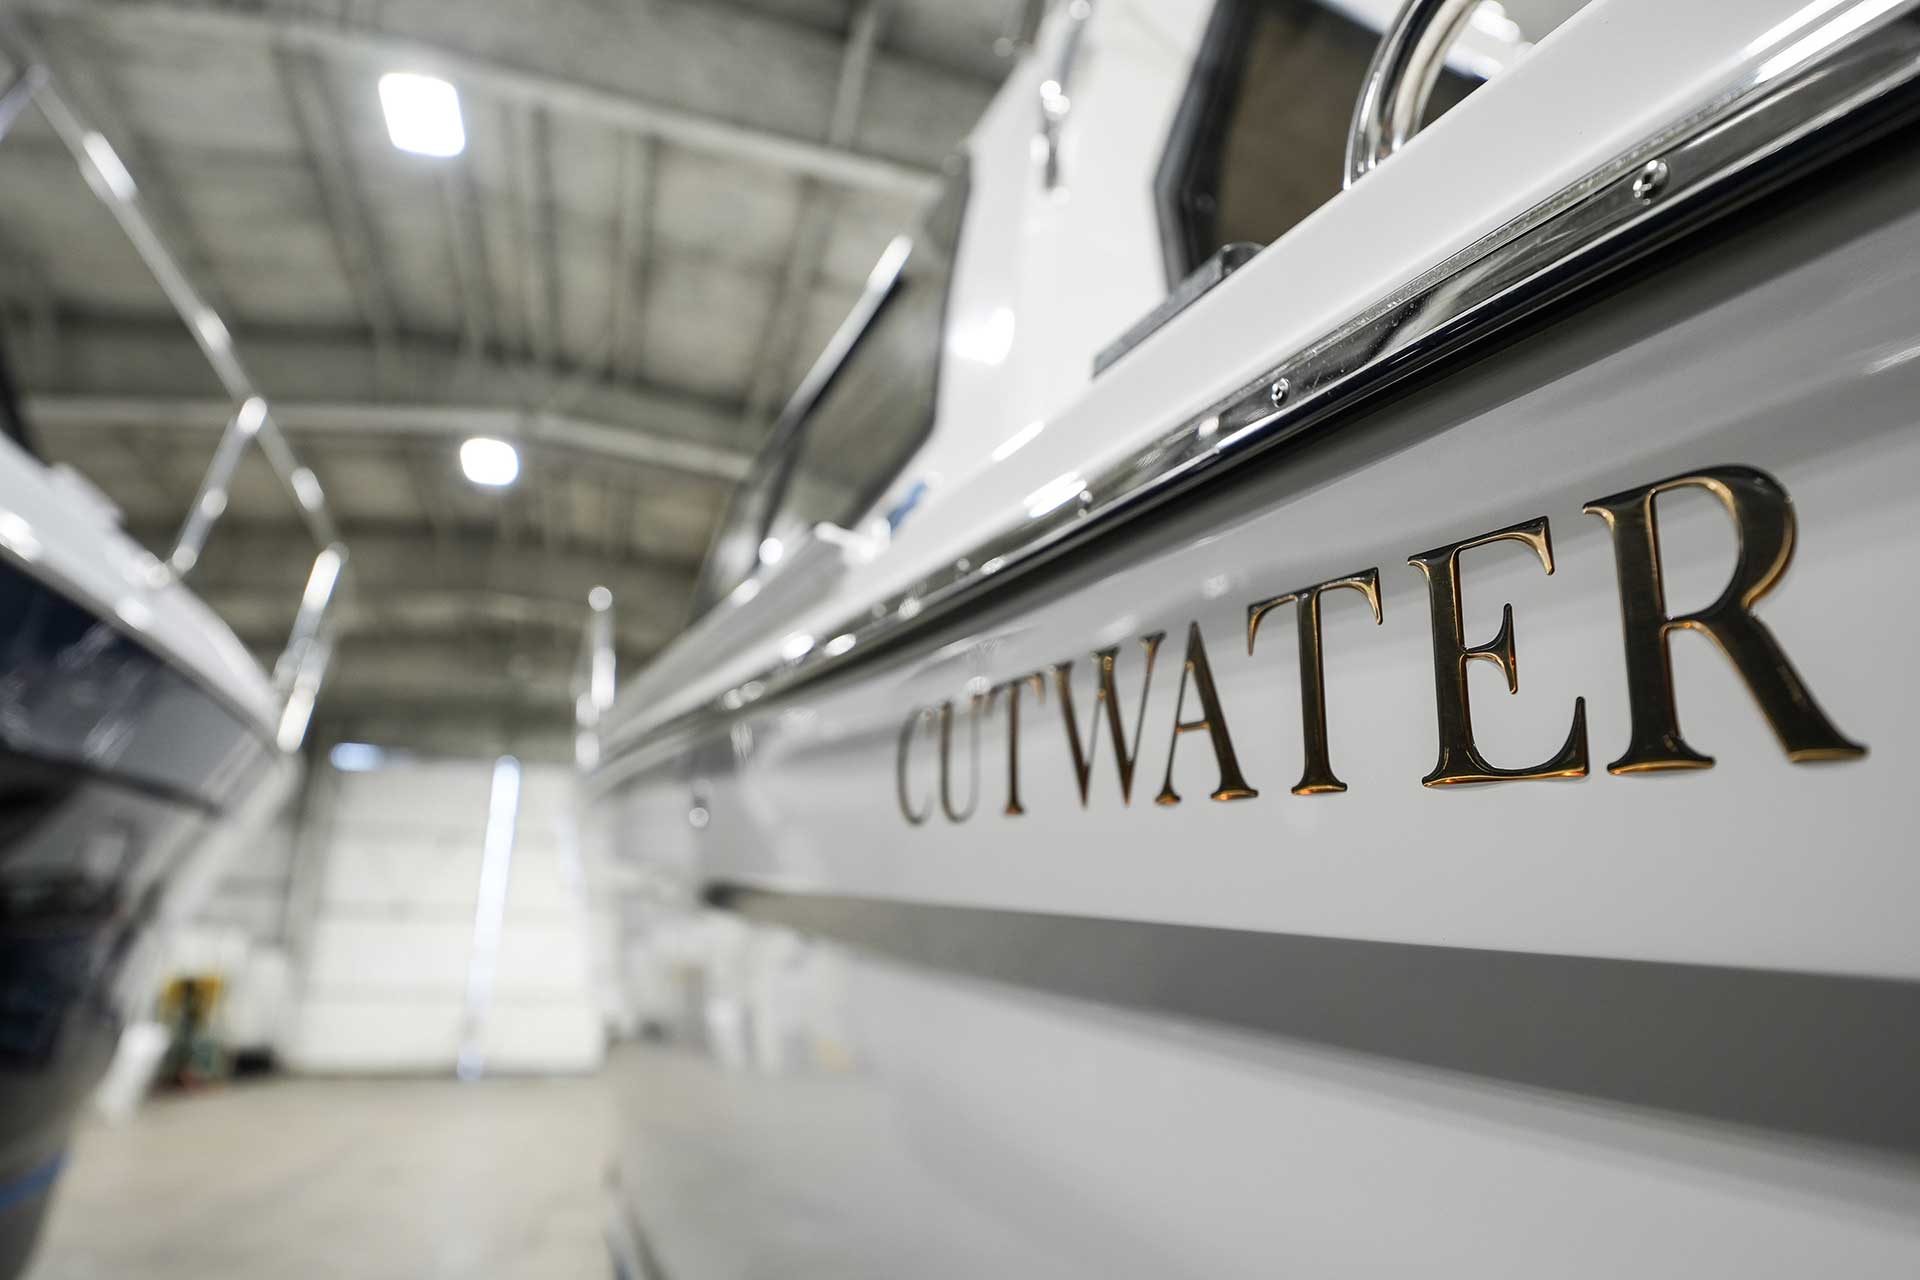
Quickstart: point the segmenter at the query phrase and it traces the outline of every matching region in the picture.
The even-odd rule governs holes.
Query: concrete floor
[[[90,1123],[79,1136],[29,1280],[93,1280],[104,1277],[176,1280],[274,1276],[278,1280],[607,1276],[602,1184],[612,1142],[607,1090],[590,1079],[455,1081],[277,1080],[154,1099],[125,1124]]]

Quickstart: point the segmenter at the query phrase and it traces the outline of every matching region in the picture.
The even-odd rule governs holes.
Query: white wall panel
[[[293,818],[289,812],[247,839],[232,854],[208,897],[194,914],[194,923],[238,928],[244,932],[252,946],[272,948],[284,942],[284,912],[294,868],[297,843]]]
[[[387,906],[429,907],[472,919],[477,885],[477,862],[480,834],[450,830],[428,833],[380,832],[337,836],[325,870],[322,901],[332,906],[372,908]]]
[[[409,830],[440,830],[449,828],[471,830],[476,837],[483,833],[491,782],[491,761],[400,763],[387,768],[345,776],[340,791],[341,806],[334,820],[345,827],[386,827]]]
[[[472,941],[472,921],[398,916],[389,919],[323,914],[314,931],[308,963],[308,990],[320,999],[350,998],[358,992],[385,999],[389,993],[408,992],[459,1003],[464,999]]]
[[[565,861],[570,855],[553,842],[517,841],[507,898],[508,912],[511,917],[547,918],[556,917],[571,919],[577,914],[582,891],[577,875],[571,873]]]
[[[296,1069],[329,1072],[453,1072],[465,1040],[473,1039],[489,1072],[580,1071],[597,1066],[603,1048],[602,1016],[593,983],[589,916],[575,838],[572,774],[561,766],[526,766],[521,773],[520,802],[488,998],[477,1012],[469,1010],[482,863],[495,761],[402,762],[376,771],[342,775],[317,848],[319,890],[304,955],[301,1010],[284,1049]]]
[[[284,1048],[284,1056],[299,1070],[317,1073],[448,1073],[458,1051],[461,1032],[461,1014],[458,1004],[400,1000],[382,1003],[361,998],[336,1000],[310,998],[303,1002],[294,1030]]]
[[[494,988],[496,1001],[541,997],[559,1000],[573,999],[588,991],[591,983],[589,943],[584,912],[573,919],[550,924],[511,920],[503,933]]]

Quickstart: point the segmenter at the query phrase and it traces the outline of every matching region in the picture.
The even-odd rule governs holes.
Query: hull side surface
[[[1907,137],[1661,261],[1586,308],[1049,567],[962,619],[737,715],[705,736],[641,749],[603,770],[602,835],[667,891],[629,939],[667,978],[656,1019],[678,1044],[621,1061],[629,1117],[619,1184],[666,1275],[1152,1275],[1427,1271],[1575,1275],[1911,1274],[1920,1264],[1920,1115],[1911,1098],[1920,865],[1912,858],[1920,695],[1910,651],[1916,609],[1897,572],[1920,555],[1911,495],[1920,487],[1920,167]],[[1720,466],[1762,471],[1790,493],[1797,531],[1790,562],[1756,609],[1821,707],[1867,755],[1794,763],[1728,658],[1703,635],[1675,634],[1668,645],[1686,734],[1713,768],[1611,776],[1632,729],[1615,547],[1590,502]],[[1437,788],[1434,601],[1411,557],[1543,517],[1554,566],[1522,544],[1470,548],[1462,560],[1465,641],[1495,636],[1511,603],[1518,691],[1488,662],[1464,662],[1479,749],[1509,768],[1554,755],[1584,699],[1585,776]],[[1291,605],[1248,646],[1249,605],[1375,568],[1381,620],[1355,592],[1328,595],[1323,625],[1328,737],[1345,793],[1290,794],[1307,763]],[[1661,499],[1662,568],[1674,613],[1711,604],[1737,562],[1735,529],[1709,493]],[[1097,652],[1113,649],[1118,740],[1095,693]],[[1202,717],[1225,723],[1246,791],[1225,784],[1222,746]],[[1040,672],[1012,730],[1004,686]],[[1190,661],[1201,635],[1214,699],[1202,701]],[[1114,751],[1137,752],[1127,799]],[[1142,637],[1163,635],[1150,684]]]
[[[259,730],[124,633],[9,562],[0,565],[0,607],[9,624],[0,639],[0,1274],[14,1274],[25,1263],[58,1174],[75,1117],[112,1055],[131,999],[138,998],[135,956],[197,848],[226,812],[250,795],[276,767],[277,753]]]

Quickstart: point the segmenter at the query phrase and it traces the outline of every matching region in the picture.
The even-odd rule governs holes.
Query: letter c
[[[909,795],[908,775],[910,751],[915,732],[922,724],[938,717],[935,708],[921,707],[910,713],[899,734],[896,763],[896,795],[901,812],[911,826],[923,825],[932,814],[932,797],[916,812]]]

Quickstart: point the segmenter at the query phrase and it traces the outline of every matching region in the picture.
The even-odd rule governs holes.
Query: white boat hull
[[[1920,555],[1912,496],[1920,487],[1920,169],[1908,134],[1836,163],[1765,210],[1640,263],[1629,278],[1384,405],[1353,413],[832,666],[635,735],[600,770],[596,822],[650,893],[630,940],[663,981],[654,1019],[675,1044],[619,1063],[628,1117],[618,1174],[629,1267],[675,1277],[1434,1274],[1910,1275],[1920,1268],[1920,969],[1915,610],[1897,570]],[[1746,637],[1763,631],[1787,663],[1741,663],[1695,625],[1666,634],[1679,727],[1700,760],[1636,750],[1659,709],[1629,674],[1634,584],[1597,502],[1680,477],[1659,504],[1666,618],[1708,609],[1730,586]],[[1316,760],[1290,602],[1249,641],[1250,605],[1371,572],[1380,611],[1346,588],[1322,597],[1326,753]],[[1694,478],[1733,475],[1777,486],[1771,537],[1791,523],[1791,556],[1759,566],[1764,531]],[[1430,588],[1434,550],[1515,529],[1528,533],[1462,552],[1458,636]],[[1463,672],[1475,765],[1447,767],[1450,666]],[[1094,690],[1103,652],[1111,655],[1118,739]],[[1496,768],[1536,777],[1430,786]]]

